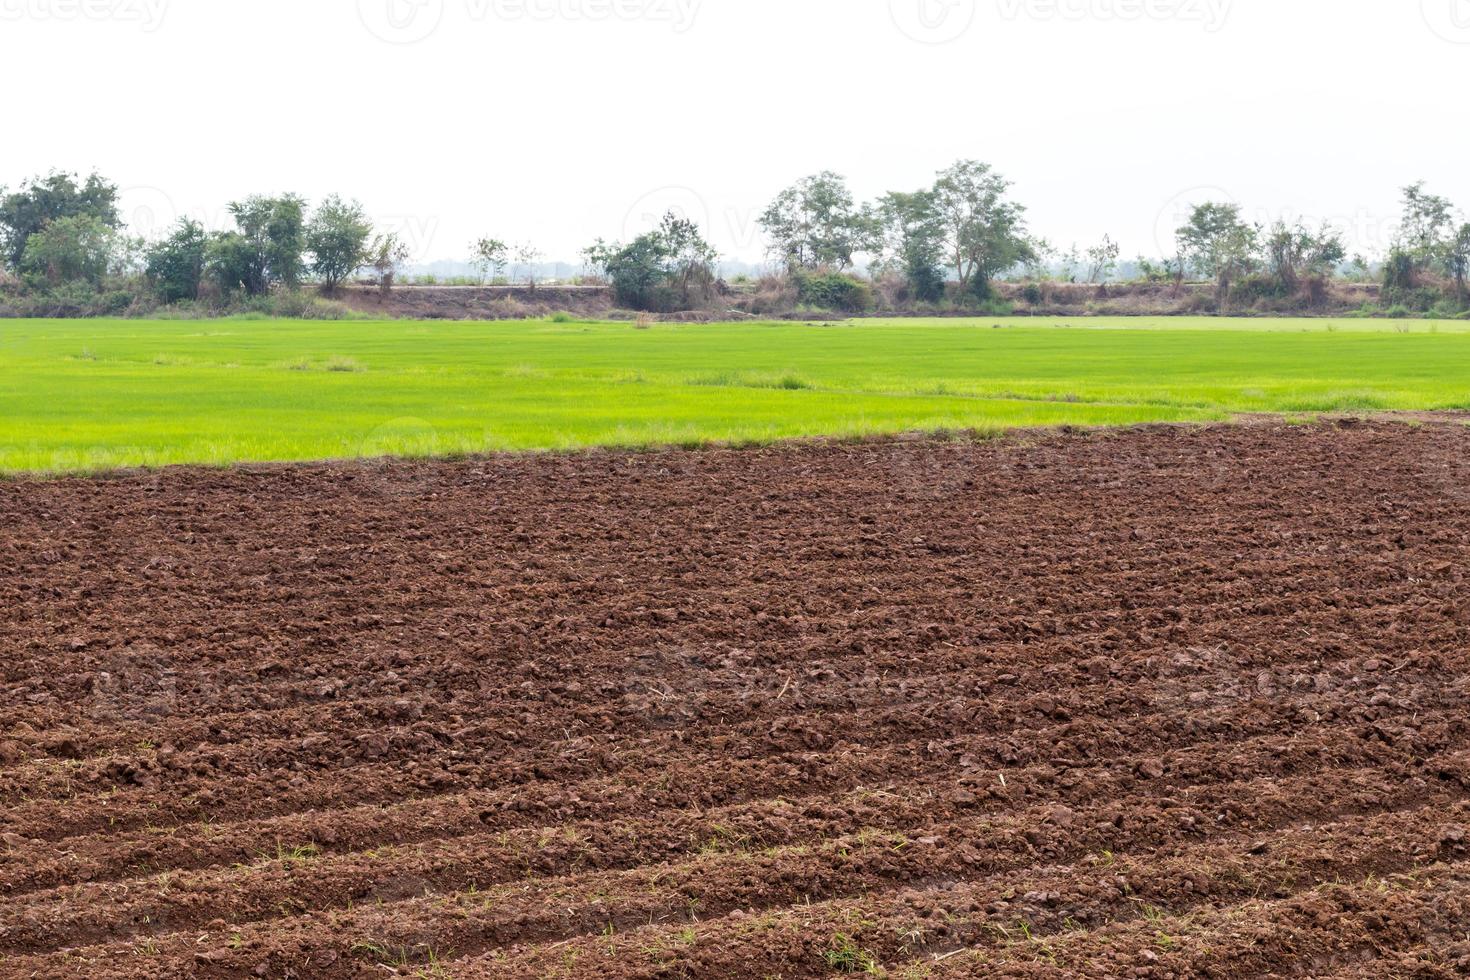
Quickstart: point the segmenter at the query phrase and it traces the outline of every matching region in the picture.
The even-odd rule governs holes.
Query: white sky
[[[219,227],[225,201],[252,192],[296,191],[315,201],[330,190],[360,198],[375,216],[405,233],[419,261],[464,258],[478,234],[535,242],[550,259],[572,260],[594,237],[627,238],[671,205],[702,222],[726,258],[758,260],[765,249],[753,218],[781,187],[820,168],[843,172],[861,197],[920,186],[959,156],[988,160],[1014,181],[1034,231],[1062,245],[1114,235],[1126,257],[1161,254],[1183,201],[1230,195],[1261,221],[1280,215],[1336,218],[1356,248],[1379,253],[1391,235],[1401,185],[1423,177],[1434,191],[1470,207],[1470,130],[1464,117],[1470,65],[1470,0],[0,0],[0,61],[13,85],[3,124],[0,185],[49,169],[100,170],[126,188],[127,213],[144,232],[184,212]]]

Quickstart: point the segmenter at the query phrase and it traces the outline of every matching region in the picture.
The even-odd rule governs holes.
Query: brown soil
[[[0,977],[822,977],[868,970],[908,977],[1454,977],[1470,972],[1470,428],[1433,420],[1022,435],[988,442],[907,440],[746,450],[489,458],[470,461],[193,470],[0,486]]]

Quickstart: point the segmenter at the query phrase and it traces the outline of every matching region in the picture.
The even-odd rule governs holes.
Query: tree
[[[1426,193],[1424,181],[1420,181],[1403,189],[1403,215],[1397,244],[1413,261],[1416,271],[1426,270],[1443,261],[1454,234],[1453,208],[1448,199]]]
[[[634,309],[667,311],[670,307],[686,308],[709,297],[714,290],[716,251],[703,237],[697,225],[671,211],[665,215],[657,229],[639,236],[626,245],[606,243],[600,240],[583,252],[588,264],[612,281],[617,303]]]
[[[719,254],[704,238],[698,226],[690,220],[669,210],[662,219],[658,232],[667,256],[665,263],[666,277],[678,291],[682,304],[687,307],[696,294],[703,296],[710,292],[715,279],[714,268]]]
[[[1022,263],[1024,277],[1031,280],[1042,281],[1051,277],[1053,265],[1065,265],[1067,259],[1059,254],[1058,250],[1046,238],[1031,240],[1031,253]]]
[[[497,279],[503,274],[508,262],[509,247],[506,243],[498,239],[486,237],[480,239],[472,245],[473,262],[480,270],[482,284],[492,271]]]
[[[251,291],[251,281],[258,282],[260,291],[264,291],[264,276],[257,270],[256,257],[252,246],[242,234],[232,231],[213,234],[206,241],[204,275],[216,285],[222,293],[228,294],[238,290]]]
[[[1384,298],[1388,300],[1398,299],[1417,285],[1416,261],[1411,252],[1396,244],[1390,250],[1384,262],[1382,273]]]
[[[0,195],[0,247],[4,247],[4,261],[13,268],[19,268],[29,239],[50,223],[65,218],[86,216],[107,229],[118,229],[121,223],[117,207],[118,188],[94,172],[79,184],[76,174],[54,171],[44,177],[35,177],[22,184],[17,192]]]
[[[409,259],[409,249],[396,232],[377,234],[367,250],[367,262],[375,272],[381,292],[386,293],[390,292],[401,268]]]
[[[878,203],[877,214],[881,223],[883,247],[917,299],[926,302],[933,302],[943,299],[945,280],[943,270],[943,228],[932,191],[922,190],[915,192],[889,192]]]
[[[1372,265],[1366,256],[1360,253],[1354,253],[1341,269],[1343,275],[1348,281],[1367,282],[1372,278]]]
[[[873,248],[878,238],[879,221],[871,211],[857,206],[844,178],[830,170],[808,177],[782,191],[759,218],[759,223],[771,240],[771,252],[791,270],[813,270],[834,267],[840,271],[852,266],[855,254]]]
[[[536,271],[535,266],[543,257],[543,253],[530,242],[517,246],[515,256],[516,262],[525,268],[525,277],[530,288],[534,290],[536,282],[535,275]]]
[[[1104,235],[1102,242],[1086,250],[1087,283],[1094,284],[1104,282],[1111,277],[1117,266],[1117,262],[1121,252],[1120,246],[1108,235]]]
[[[634,309],[651,310],[658,306],[657,290],[667,279],[667,250],[659,233],[655,231],[639,236],[626,246],[615,246],[605,260],[605,271],[614,288],[615,299],[619,305]]]
[[[617,243],[609,243],[599,237],[592,245],[582,250],[583,266],[589,274],[600,279],[609,279],[609,269],[610,265],[622,247]]]
[[[79,281],[98,286],[107,274],[112,263],[118,239],[117,232],[93,215],[79,214],[52,220],[28,237],[20,264],[21,272],[34,283],[49,285]]]
[[[961,289],[981,296],[988,295],[990,282],[995,276],[1032,258],[1035,251],[1024,226],[1024,207],[1005,198],[1011,184],[986,164],[971,160],[961,160],[939,174],[933,189],[935,204],[943,229],[944,243]]]
[[[1268,272],[1285,291],[1294,291],[1303,277],[1320,277],[1329,275],[1348,255],[1340,233],[1329,224],[1324,223],[1318,232],[1312,232],[1299,222],[1292,226],[1279,219],[1273,225],[1265,240],[1265,257]]]
[[[235,220],[240,241],[230,243],[229,248],[237,261],[240,284],[249,295],[262,295],[277,283],[294,289],[301,280],[304,269],[305,233],[304,224],[305,200],[289,194],[278,197],[251,196],[242,201],[229,203],[228,208]]]
[[[1241,219],[1241,207],[1236,204],[1207,202],[1194,207],[1188,223],[1177,230],[1180,257],[1201,276],[1216,280],[1219,299],[1222,304],[1228,296],[1231,282],[1249,272],[1254,262],[1260,228]]]
[[[1463,302],[1467,296],[1467,276],[1470,276],[1470,223],[1464,223],[1450,241],[1446,262],[1447,270],[1456,283],[1457,296]]]
[[[365,264],[368,242],[373,230],[361,204],[356,201],[345,202],[336,194],[326,197],[314,214],[305,231],[305,247],[312,257],[312,270],[322,281],[329,291],[335,289],[350,275]]]
[[[1183,258],[1166,258],[1157,263],[1141,255],[1135,260],[1138,270],[1139,280],[1145,282],[1173,282],[1177,285],[1182,283],[1185,269]]]
[[[204,272],[208,243],[208,238],[201,224],[184,218],[170,235],[147,248],[145,274],[153,289],[163,302],[169,303],[197,298]]]
[[[1060,254],[1059,261],[1061,277],[1069,282],[1075,282],[1083,264],[1082,251],[1075,242],[1065,251]]]

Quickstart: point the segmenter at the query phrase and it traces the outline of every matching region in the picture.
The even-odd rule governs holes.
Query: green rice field
[[[643,330],[627,323],[555,322],[180,320],[0,320],[0,473],[85,472],[123,467],[617,446],[685,445],[933,430],[1223,420],[1239,414],[1470,408],[1470,321],[1140,319],[1028,320],[869,320],[840,323],[659,324]]]

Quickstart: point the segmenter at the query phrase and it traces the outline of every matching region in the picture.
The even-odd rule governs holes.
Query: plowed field
[[[244,468],[0,483],[0,977],[819,977],[864,972],[917,977],[1456,977],[1470,968],[1470,429],[1452,419],[1025,434],[985,442],[905,440],[687,452],[486,457],[463,461]]]

